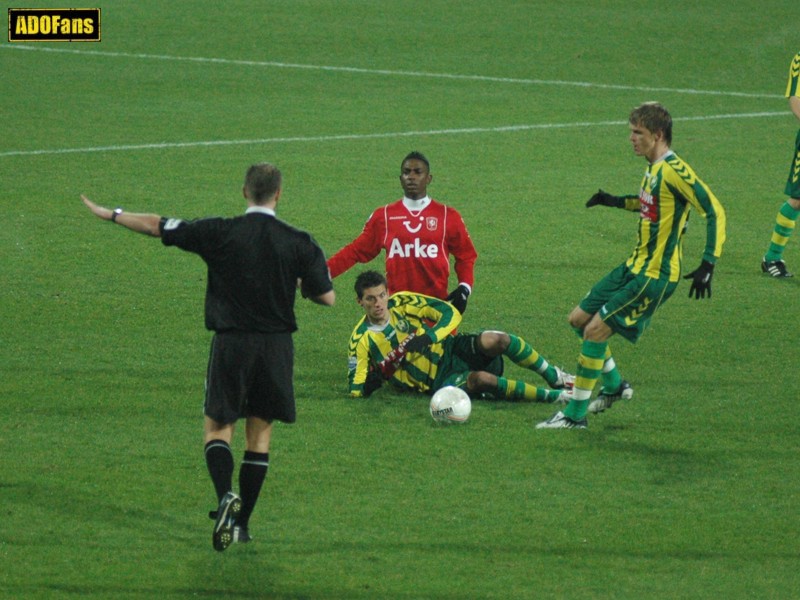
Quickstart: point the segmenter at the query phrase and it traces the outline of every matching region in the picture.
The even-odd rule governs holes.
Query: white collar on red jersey
[[[425,197],[418,200],[413,200],[409,198],[404,196],[403,203],[405,207],[412,211],[420,211],[427,207],[432,201],[430,196],[426,195]]]

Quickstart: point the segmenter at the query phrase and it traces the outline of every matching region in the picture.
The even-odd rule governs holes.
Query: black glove
[[[381,371],[376,368],[370,368],[365,381],[362,393],[364,397],[368,397],[375,391],[381,387],[383,381]]]
[[[612,195],[605,192],[600,188],[597,193],[592,196],[586,203],[587,208],[600,205],[619,208],[623,208],[625,205],[625,199],[622,197]]]
[[[405,353],[421,352],[433,343],[432,338],[426,334],[420,334],[422,335],[417,335],[410,340],[404,340]]]
[[[384,379],[390,379],[395,372],[401,365],[407,353],[414,352],[420,352],[433,343],[433,340],[426,334],[417,335],[412,333],[403,340],[398,346],[388,353],[382,361],[376,366]]]
[[[416,337],[413,333],[408,336],[395,348],[389,352],[377,366],[378,369],[384,378],[388,380],[401,365],[407,351],[406,346]]]
[[[714,264],[702,259],[700,266],[694,271],[684,276],[684,279],[693,279],[689,292],[690,299],[694,295],[695,299],[699,299],[704,298],[707,291],[709,299],[711,296],[711,281],[713,276]]]
[[[466,285],[460,284],[449,294],[445,300],[454,306],[462,314],[466,311],[467,302],[470,292]]]

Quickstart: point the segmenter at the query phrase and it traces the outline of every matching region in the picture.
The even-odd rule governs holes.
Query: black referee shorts
[[[212,340],[207,373],[204,414],[219,423],[228,424],[249,416],[255,416],[270,422],[276,420],[292,424],[296,419],[296,410],[293,390],[293,342],[291,333],[266,334],[262,333],[227,332],[215,334]]]

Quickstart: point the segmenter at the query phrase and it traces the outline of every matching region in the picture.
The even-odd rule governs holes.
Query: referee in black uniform
[[[163,244],[198,254],[208,265],[208,278],[205,305],[205,326],[215,333],[212,340],[206,380],[204,441],[206,461],[219,502],[217,510],[211,513],[214,520],[213,547],[222,552],[232,543],[250,542],[248,524],[267,472],[272,424],[276,420],[292,424],[296,419],[293,385],[293,333],[297,328],[294,305],[298,280],[303,296],[319,304],[333,306],[335,295],[323,251],[310,235],[276,218],[275,209],[281,194],[282,172],[270,163],[252,165],[246,173],[243,192],[248,205],[244,215],[232,218],[209,218],[192,221],[102,207],[81,195],[82,201],[97,216],[137,232],[161,238]],[[232,491],[234,460],[230,446],[236,420],[246,418],[246,448],[239,472],[239,495]]]

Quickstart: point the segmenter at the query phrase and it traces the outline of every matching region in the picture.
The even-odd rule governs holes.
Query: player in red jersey
[[[400,180],[404,193],[403,198],[379,208],[371,214],[359,236],[332,256],[327,262],[333,279],[358,263],[368,263],[384,249],[386,253],[385,266],[390,293],[405,291],[420,293],[446,300],[463,313],[474,282],[474,269],[477,253],[461,216],[456,210],[429,197],[426,189],[432,179],[429,162],[420,152],[411,152],[402,160]],[[454,257],[458,286],[448,294],[448,281],[450,273],[450,254]]]

